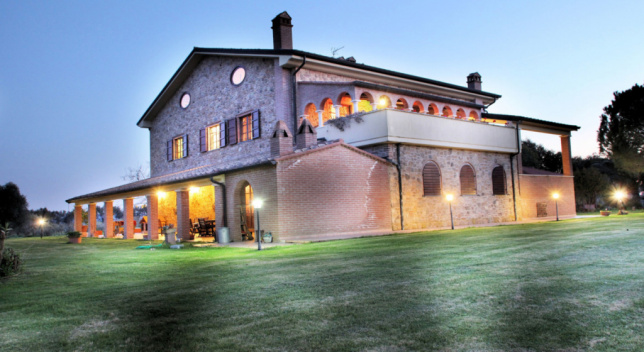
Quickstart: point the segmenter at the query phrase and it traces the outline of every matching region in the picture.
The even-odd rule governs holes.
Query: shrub
[[[0,263],[0,277],[5,277],[10,276],[16,274],[20,271],[22,262],[19,255],[14,250],[10,248],[6,248],[3,253],[2,261]]]
[[[68,232],[67,233],[67,237],[70,238],[80,238],[82,234],[80,233],[82,232],[74,231],[70,231]]]

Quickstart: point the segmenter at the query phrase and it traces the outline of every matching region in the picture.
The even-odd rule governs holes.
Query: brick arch
[[[424,108],[422,102],[417,100],[412,105],[412,110],[415,112],[422,113],[424,112]]]
[[[466,162],[461,168],[459,175],[461,195],[476,195],[477,193],[476,171],[472,164]]]
[[[427,109],[427,113],[430,114],[435,115],[439,115],[440,113],[440,111],[437,105],[433,103],[429,103]]]
[[[392,106],[391,99],[386,95],[381,95],[378,100],[378,109],[382,109],[389,108]]]
[[[327,97],[322,100],[320,106],[320,110],[323,110],[323,123],[336,117],[335,115],[332,98],[331,99]]]
[[[453,110],[447,105],[445,105],[442,110],[441,112],[441,116],[446,117],[453,117]]]
[[[409,105],[406,99],[402,97],[401,97],[397,99],[395,108],[399,110],[403,110],[408,109]]]
[[[469,114],[469,120],[477,121],[479,120],[479,116],[477,112],[475,110],[471,110]]]
[[[442,180],[440,168],[436,162],[432,161],[428,161],[424,166],[422,171],[423,189],[423,196],[440,196],[442,192]]]
[[[374,99],[372,94],[368,92],[365,91],[360,94],[360,100],[358,104],[358,112],[369,112],[373,110],[373,108],[372,104],[374,103]]]
[[[455,117],[459,119],[466,119],[466,115],[464,110],[462,108],[458,108],[456,112],[456,116]]]
[[[319,120],[316,106],[313,102],[309,102],[305,107],[304,110],[304,114],[309,121],[314,127],[318,127]]]
[[[339,117],[345,116],[349,115],[353,113],[353,104],[351,95],[347,92],[342,92],[338,97],[338,103],[341,107],[340,108]]]

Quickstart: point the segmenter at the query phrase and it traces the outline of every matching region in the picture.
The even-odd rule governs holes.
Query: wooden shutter
[[[255,139],[260,138],[260,114],[259,110],[256,110],[252,112],[252,139]]]
[[[237,143],[237,118],[233,119],[227,120],[226,124],[227,130],[228,144],[232,145]]]
[[[220,126],[220,147],[224,147],[226,146],[227,138],[226,140],[227,132],[227,123],[224,121],[222,121],[219,126]]]
[[[172,161],[173,159],[173,140],[171,139],[167,141],[167,161]]]
[[[436,163],[430,162],[424,166],[423,171],[423,182],[424,196],[441,196],[441,178],[440,171]]]
[[[469,165],[464,165],[461,169],[460,173],[461,195],[476,195],[476,179],[475,174],[473,168]]]
[[[183,137],[183,158],[189,157],[187,156],[189,155],[188,148],[189,150],[188,145],[189,145],[188,140],[188,134],[185,134]]]
[[[502,166],[498,166],[493,169],[492,175],[492,179],[493,195],[506,195],[506,185],[505,172]]]
[[[200,152],[204,152],[208,151],[208,148],[206,134],[206,128],[202,128],[199,132],[200,148]]]

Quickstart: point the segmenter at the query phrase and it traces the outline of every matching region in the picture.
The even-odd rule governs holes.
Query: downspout
[[[511,154],[509,155],[510,161],[511,171],[512,187],[513,197],[514,213],[515,221],[518,221],[517,209],[516,200],[515,179],[514,176],[513,157],[515,157],[520,153],[520,149],[519,124],[519,120],[518,122],[517,120],[515,129],[516,133],[517,151],[517,153]]]
[[[297,135],[298,122],[297,119],[297,86],[296,75],[300,70],[306,63],[306,55],[302,56],[303,60],[301,65],[292,73],[292,90],[293,88],[292,95],[292,106],[294,122],[293,135]],[[294,143],[296,142],[294,137],[293,142]]]
[[[400,143],[397,143],[396,146],[397,161],[396,166],[398,174],[399,197],[400,212],[400,216],[401,230],[404,230],[404,224],[403,201],[402,180],[401,171],[400,148]]]
[[[223,208],[223,222],[222,226],[227,228],[227,209],[226,192],[226,188],[225,184],[214,180],[214,177],[211,177],[210,180],[213,183],[222,188]]]

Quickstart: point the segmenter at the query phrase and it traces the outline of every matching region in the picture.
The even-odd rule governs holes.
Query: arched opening
[[[456,118],[461,119],[465,119],[466,115],[463,109],[459,108],[456,113]]]
[[[440,170],[438,166],[435,162],[431,161],[424,166],[422,173],[423,183],[423,190],[424,196],[441,196],[441,177]]]
[[[319,121],[316,105],[312,103],[310,103],[306,105],[305,109],[305,113],[306,117],[309,121],[314,127],[318,127]]]
[[[438,108],[435,104],[431,103],[432,104],[429,104],[427,109],[427,113],[433,115],[438,115]]]
[[[347,93],[345,92],[340,95],[339,99],[340,105],[341,105],[339,114],[340,116],[341,117],[349,115],[353,113],[353,105],[351,96]]]
[[[478,115],[475,111],[471,111],[469,115],[469,120],[474,121],[479,120]]]
[[[324,123],[329,120],[337,118],[336,117],[335,112],[333,107],[333,103],[331,99],[330,98],[326,98],[322,101],[321,105],[323,108],[323,121]]]
[[[476,183],[476,176],[474,170],[472,166],[467,164],[461,168],[460,172],[460,176],[461,194],[464,195],[477,195],[476,188],[477,190]]]
[[[361,112],[369,112],[373,110],[373,106],[372,105],[374,101],[373,98],[370,93],[364,92],[360,95],[360,100],[358,104],[358,110]]]
[[[445,106],[443,109],[442,114],[441,116],[446,117],[452,117],[453,115],[452,109],[449,106]]]
[[[385,95],[383,95],[379,98],[377,108],[380,109],[390,108],[391,106],[391,101],[389,97]]]
[[[423,106],[421,102],[419,101],[415,101],[412,106],[412,110],[415,112],[420,113],[424,112]]]
[[[242,234],[242,238],[251,240],[255,231],[254,220],[254,209],[252,204],[253,198],[253,190],[251,186],[247,181],[243,181],[239,191],[240,209],[240,222]],[[245,233],[248,236],[244,236]]]
[[[498,166],[493,169],[492,174],[492,183],[493,195],[507,195],[506,182],[506,178],[505,171],[503,166]]]
[[[399,98],[396,102],[396,107],[394,107],[398,110],[403,110],[408,109],[408,105],[407,101],[403,98]]]

